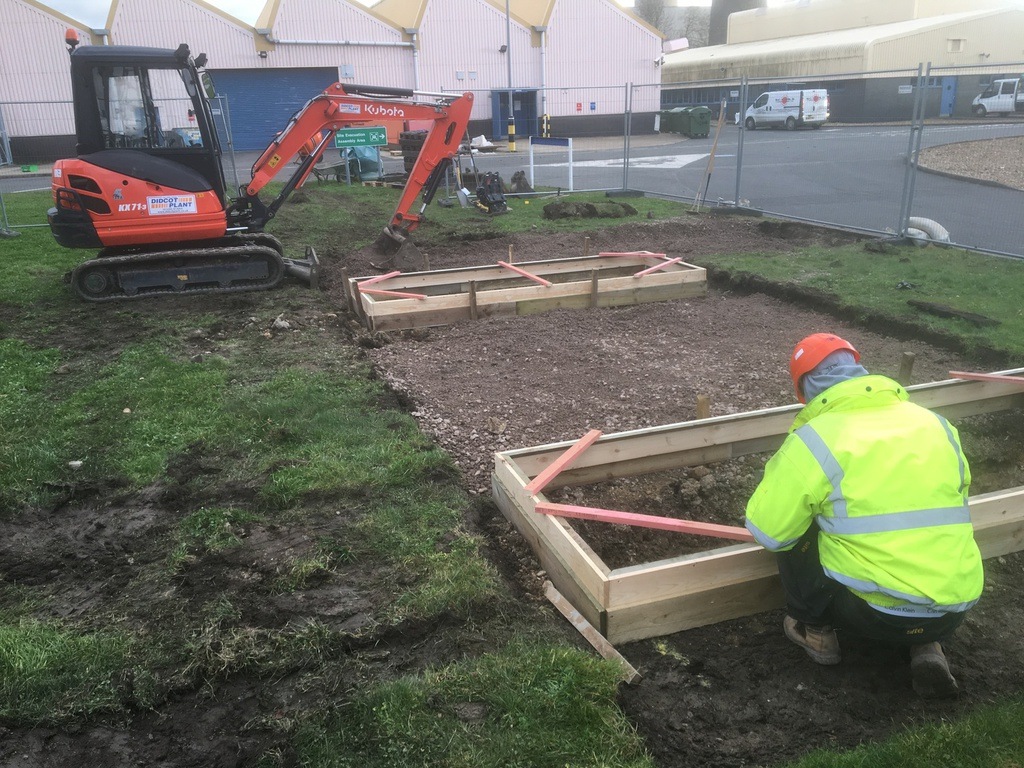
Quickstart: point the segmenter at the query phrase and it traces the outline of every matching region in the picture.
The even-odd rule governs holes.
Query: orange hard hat
[[[837,351],[846,350],[852,353],[856,361],[860,361],[860,355],[850,342],[834,334],[826,333],[815,333],[804,338],[795,347],[791,355],[789,363],[790,372],[798,400],[804,404],[805,399],[800,386],[800,382],[803,376],[810,372],[830,354]]]

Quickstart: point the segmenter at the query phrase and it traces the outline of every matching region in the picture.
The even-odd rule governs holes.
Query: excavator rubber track
[[[281,244],[276,238],[263,232],[226,237],[214,244],[168,250],[127,253],[105,250],[96,257],[78,266],[70,275],[71,286],[80,297],[91,302],[113,301],[167,295],[238,292],[270,289],[279,284],[294,262],[283,257]]]

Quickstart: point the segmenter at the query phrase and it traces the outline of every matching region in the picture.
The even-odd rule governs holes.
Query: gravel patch
[[[1015,189],[1024,190],[1024,137],[1005,138],[953,143],[922,150],[919,156],[919,167],[925,170],[940,172],[998,184]]]

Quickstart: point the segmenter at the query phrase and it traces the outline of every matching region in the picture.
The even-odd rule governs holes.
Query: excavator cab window
[[[162,132],[159,125],[159,116],[150,94],[147,74],[145,70],[129,66],[99,67],[94,73],[94,86],[104,146],[108,148],[150,148],[162,145]]]
[[[216,88],[210,75],[205,71],[200,73],[200,77],[202,85],[208,99],[215,99],[217,96]]]
[[[173,70],[152,70],[136,66],[101,66],[93,70],[93,82],[103,146],[108,149],[203,148],[202,134],[196,124],[192,100],[189,96],[183,73]]]

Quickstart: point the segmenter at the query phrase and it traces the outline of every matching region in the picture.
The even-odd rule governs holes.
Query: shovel
[[[469,190],[465,187],[462,179],[461,156],[459,156],[456,163],[453,165],[457,184],[456,195],[462,208],[467,208],[471,205],[469,198],[470,194]]]

